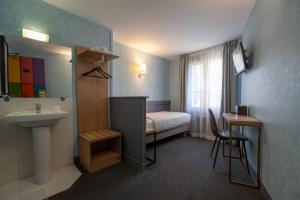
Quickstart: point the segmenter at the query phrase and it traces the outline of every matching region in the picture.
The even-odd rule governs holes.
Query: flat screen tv
[[[8,94],[8,46],[4,36],[2,35],[0,35],[0,95],[3,95]]]
[[[245,71],[249,68],[248,63],[248,61],[246,56],[245,51],[243,47],[242,42],[240,42],[236,48],[234,50],[232,54],[234,65],[236,73],[236,75],[241,73]]]

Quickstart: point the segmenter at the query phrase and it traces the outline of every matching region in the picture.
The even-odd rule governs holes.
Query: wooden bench
[[[107,129],[102,129],[104,130],[92,131],[83,133],[79,135],[79,152],[80,162],[89,173],[92,173],[110,166],[120,162],[121,160],[121,154],[122,149],[121,144],[121,133]]]

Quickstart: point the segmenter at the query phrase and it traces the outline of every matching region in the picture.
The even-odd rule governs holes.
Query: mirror
[[[4,34],[7,44],[9,54],[7,57],[7,85],[8,87],[7,92],[11,98],[40,98],[45,97],[49,98],[68,97],[72,97],[72,65],[70,61],[72,57],[72,49],[70,48],[37,41],[30,39]]]
[[[2,35],[0,35],[0,96],[8,94],[8,58],[8,46],[4,36]]]

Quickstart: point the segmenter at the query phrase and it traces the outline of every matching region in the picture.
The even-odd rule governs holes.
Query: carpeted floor
[[[209,156],[212,143],[211,141],[204,140],[187,137],[178,136],[162,142],[158,144],[158,159],[156,164],[149,167],[142,171],[139,171],[125,163],[116,165],[94,174],[90,174],[84,173],[74,184],[70,189],[54,196],[50,200],[144,200],[183,200],[187,199],[196,200],[233,200],[237,199],[246,200],[256,200],[265,199],[259,190],[231,184],[228,181],[228,160],[222,156],[221,150],[218,158],[215,171],[212,170],[213,158]],[[245,167],[237,160],[233,162],[234,176],[237,178],[249,179]]]

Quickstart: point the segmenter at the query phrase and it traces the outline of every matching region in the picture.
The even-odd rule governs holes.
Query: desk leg
[[[241,128],[242,130],[242,136],[244,136],[244,128],[246,127],[242,126]],[[241,152],[242,160],[244,157],[244,153],[243,148]],[[240,146],[239,148],[241,148]],[[245,148],[246,148],[246,147],[245,146]]]
[[[229,182],[232,183],[236,184],[250,187],[258,189],[260,188],[260,178],[261,168],[260,170],[261,162],[261,143],[261,129],[262,128],[258,127],[258,136],[257,143],[258,143],[257,150],[257,171],[256,180],[255,182],[255,177],[251,176],[254,182],[254,184],[242,182],[240,181],[236,181],[232,180],[231,173],[231,139],[228,141],[230,141],[229,148],[230,146],[230,150],[229,167]],[[230,136],[231,134],[231,126],[229,126],[230,128]]]
[[[261,143],[260,145],[261,141],[261,129],[262,128],[258,127],[258,145],[257,149],[258,147],[257,154],[257,188],[260,188],[260,169],[261,163],[260,165],[261,159],[261,147],[260,149]]]
[[[229,125],[229,137],[230,135],[229,142],[229,181],[231,184],[232,180],[232,136],[231,138],[232,132],[232,125]]]
[[[154,163],[156,163],[156,155],[157,157],[156,153],[157,155],[157,137],[156,139],[157,134],[155,131],[154,136]]]
[[[154,146],[154,150],[153,154],[154,152],[153,158],[154,159],[152,159],[148,157],[146,157],[146,160],[150,162],[145,166],[149,167],[147,166],[151,166],[151,165],[156,163],[157,151],[157,134],[156,132],[152,134],[154,134],[154,140],[153,142]]]

